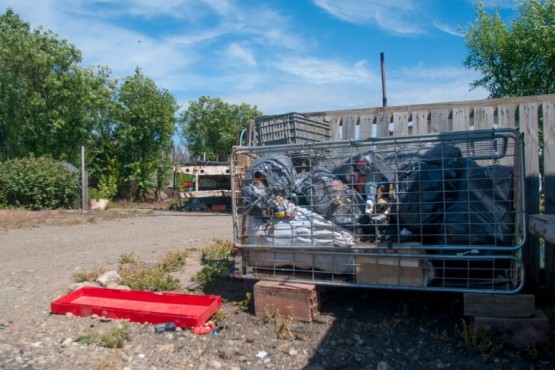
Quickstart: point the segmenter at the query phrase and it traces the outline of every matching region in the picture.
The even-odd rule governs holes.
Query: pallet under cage
[[[234,147],[231,163],[235,258],[234,276],[243,278],[308,282],[313,284],[445,291],[517,293],[523,286],[523,266],[521,255],[526,230],[523,201],[523,163],[521,137],[515,130],[499,129],[447,133],[431,135],[256,147]]]

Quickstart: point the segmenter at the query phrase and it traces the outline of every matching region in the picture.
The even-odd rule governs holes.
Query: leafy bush
[[[29,157],[6,161],[0,165],[0,207],[23,207],[35,210],[45,209],[72,208],[79,196],[79,176],[65,167],[63,163],[48,157]]]

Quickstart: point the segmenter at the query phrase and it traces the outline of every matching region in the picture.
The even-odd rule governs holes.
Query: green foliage
[[[202,249],[202,261],[203,267],[196,275],[192,277],[192,280],[205,284],[212,284],[227,278],[230,269],[233,265],[233,261],[230,259],[230,255],[232,247],[231,241],[226,241],[217,239],[210,245]]]
[[[185,265],[188,252],[185,250],[177,250],[168,253],[161,258],[157,262],[157,268],[164,272],[173,272],[178,271]]]
[[[186,252],[171,252],[161,258],[153,267],[149,267],[138,258],[135,254],[131,253],[122,254],[120,257],[119,273],[121,277],[121,284],[129,286],[131,289],[157,291],[177,291],[181,289],[180,281],[169,274],[168,272],[177,271],[179,266],[183,266],[185,262],[185,258]]]
[[[180,284],[179,280],[163,271],[156,268],[148,268],[145,266],[135,266],[135,267],[121,271],[120,270],[121,280],[121,284],[129,287],[135,290],[164,291],[176,291],[180,290]]]
[[[0,14],[0,161],[31,156],[39,157],[44,155],[71,163],[80,163],[80,146],[86,147],[86,165],[89,176],[89,184],[109,199],[145,200],[154,190],[163,190],[171,173],[171,152],[175,123],[179,121],[190,152],[197,157],[205,155],[207,160],[227,160],[239,132],[245,128],[248,120],[263,114],[247,104],[230,105],[217,98],[202,97],[194,103],[177,119],[178,106],[170,92],[159,88],[137,68],[134,74],[118,82],[110,77],[109,67],[81,67],[82,54],[78,48],[54,33],[40,28],[34,30],[9,8],[4,14]],[[0,189],[0,207],[10,204],[9,196],[4,189]]]
[[[224,260],[222,261],[211,261],[204,263],[203,268],[192,277],[190,280],[205,284],[213,284],[223,280],[227,278],[229,270],[233,264],[233,261]]]
[[[77,163],[80,155],[80,146],[84,144],[96,121],[103,116],[101,108],[110,97],[110,91],[106,89],[108,78],[108,71],[104,68],[93,69],[80,67],[81,52],[74,46],[50,31],[44,31],[40,28],[32,31],[29,25],[22,20],[9,8],[6,13],[0,15],[0,160],[24,157],[32,154],[36,156],[49,155],[56,159]]]
[[[117,193],[117,185],[116,180],[114,176],[105,175],[101,177],[101,178],[97,188],[91,187],[88,190],[89,195],[89,199],[107,199],[112,200]]]
[[[127,184],[127,196],[136,200],[143,198],[154,190],[160,188],[164,181],[169,176],[170,160],[170,154],[172,146],[172,136],[175,130],[175,115],[178,108],[174,98],[168,91],[159,89],[151,79],[145,77],[138,67],[134,75],[126,78],[118,89],[116,98],[117,106],[114,116],[117,123],[115,131],[119,146],[117,155],[119,159],[121,172],[121,181]]]
[[[254,303],[253,300],[253,296],[251,292],[246,292],[245,294],[245,298],[242,300],[238,302],[238,306],[241,310],[246,311],[248,310],[250,306]]]
[[[0,206],[26,207],[33,210],[46,209],[71,208],[79,198],[79,179],[78,175],[70,171],[60,162],[48,157],[30,157],[6,161],[0,165]]]
[[[469,26],[465,34],[465,40],[469,52],[464,64],[468,68],[481,72],[482,76],[479,80],[473,82],[473,88],[483,87],[489,91],[491,98],[547,94],[555,93],[555,0],[521,0],[518,18],[512,21],[510,27],[504,24],[498,11],[491,15],[486,12],[482,1],[477,1],[477,18],[474,24]]]
[[[225,259],[229,258],[233,246],[231,241],[227,240],[216,239],[212,244],[202,249],[202,258],[205,260],[218,260]]]
[[[262,115],[256,106],[252,107],[246,104],[236,105],[224,103],[221,99],[203,96],[197,101],[190,102],[188,109],[182,113],[179,121],[181,125],[182,134],[186,141],[188,150],[191,155],[198,158],[204,158],[207,160],[218,160],[225,161],[231,153],[232,147],[236,142],[236,138],[239,132],[245,128],[248,121]]]
[[[89,200],[96,200],[98,201],[100,199],[107,199],[105,195],[100,189],[92,187],[91,187],[89,188],[88,189],[88,196]]]

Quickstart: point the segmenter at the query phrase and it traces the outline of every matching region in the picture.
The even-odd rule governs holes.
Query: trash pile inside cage
[[[286,279],[320,284],[428,290],[499,292],[513,293],[521,289],[523,272],[521,249],[524,242],[522,142],[518,131],[501,129],[446,133],[435,135],[252,147],[235,147],[231,161],[235,256],[235,277],[280,280]]]

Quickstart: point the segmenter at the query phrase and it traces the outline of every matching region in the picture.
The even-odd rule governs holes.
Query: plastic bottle
[[[176,330],[176,326],[174,322],[168,322],[166,323],[156,324],[155,327],[155,332],[158,333],[162,333],[168,331],[174,331]]]
[[[370,180],[370,181],[366,182],[365,186],[366,200],[366,207],[365,212],[366,214],[370,214],[374,213],[374,207],[377,188],[374,182]]]

